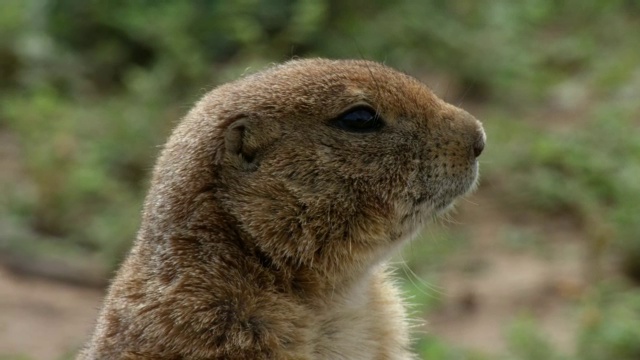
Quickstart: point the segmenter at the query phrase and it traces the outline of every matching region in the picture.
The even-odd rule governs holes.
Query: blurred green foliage
[[[640,27],[640,1],[628,0],[419,1],[245,0],[231,2],[196,0],[137,1],[9,0],[0,2],[0,132],[18,140],[0,145],[15,154],[13,172],[0,177],[0,251],[40,257],[87,259],[107,272],[119,262],[134,236],[150,169],[160,146],[177,120],[206,89],[272,63],[298,56],[374,59],[419,75],[447,73],[444,93],[452,102],[483,100],[489,143],[483,177],[506,206],[551,216],[572,216],[585,227],[591,253],[596,258],[612,253],[621,258],[621,269],[632,278],[640,279],[640,184],[640,102],[640,49],[637,44]],[[585,307],[594,319],[583,324],[576,357],[583,359],[635,359],[639,357],[640,302],[636,293],[617,288],[610,296],[588,302]],[[563,359],[538,332],[534,321],[517,321],[507,335],[516,359]],[[460,248],[466,234],[442,235],[442,241],[414,243],[408,263],[422,277],[424,263],[432,270]],[[415,345],[429,359],[486,359],[480,355],[453,348],[430,336]],[[438,307],[438,301],[425,296],[419,284],[407,290],[430,308]]]
[[[535,322],[531,317],[526,316],[522,316],[514,321],[509,330],[507,335],[511,349],[515,359],[522,360],[556,360],[565,359],[556,353],[549,341],[537,328]]]
[[[578,358],[586,360],[609,359],[631,360],[640,358],[640,328],[639,324],[640,318],[640,290],[622,292],[610,286],[602,287],[595,292],[583,311],[582,321],[583,325],[578,344]]]
[[[527,204],[529,211],[535,210],[551,215],[574,217],[585,230],[592,243],[593,251],[603,251],[602,247],[612,247],[620,251],[625,272],[635,279],[640,279],[640,224],[637,220],[640,209],[640,186],[638,180],[640,173],[640,128],[637,123],[638,106],[631,108],[627,106],[607,104],[596,107],[579,126],[555,132],[551,132],[526,124],[507,124],[513,120],[496,116],[493,123],[487,125],[491,134],[519,140],[505,142],[501,151],[494,159],[496,163],[487,165],[488,177],[499,177],[507,169],[511,172],[507,180],[501,181],[500,186],[505,196],[504,201],[510,205]]]

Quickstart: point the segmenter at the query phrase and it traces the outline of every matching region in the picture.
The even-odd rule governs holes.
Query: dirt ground
[[[464,250],[454,264],[446,269],[442,275],[440,286],[443,292],[443,309],[428,319],[427,330],[455,345],[494,354],[504,354],[509,350],[505,341],[506,331],[518,317],[527,316],[535,318],[541,330],[551,343],[567,353],[573,352],[577,323],[574,302],[583,296],[586,289],[584,270],[581,266],[584,262],[584,246],[576,226],[566,219],[542,219],[534,225],[519,222],[497,206],[487,195],[481,192],[471,198],[456,217],[472,236],[470,248]],[[505,234],[517,227],[521,231],[543,234],[544,249],[539,251],[530,248],[523,250],[505,245]],[[473,272],[466,271],[469,265],[481,269]],[[524,239],[520,246],[535,246]]]
[[[66,354],[74,352],[92,328],[103,293],[96,289],[79,287],[37,278],[18,276],[0,267],[0,358],[23,355],[33,359],[57,359]]]
[[[439,311],[430,315],[424,330],[458,346],[498,354],[507,352],[507,346],[504,339],[505,330],[517,316],[526,313],[536,318],[545,334],[561,349],[571,351],[576,313],[571,310],[571,302],[580,297],[585,287],[580,267],[582,254],[579,238],[570,223],[560,220],[546,221],[536,229],[549,236],[544,240],[551,249],[547,254],[537,255],[533,252],[512,250],[498,242],[504,237],[505,227],[514,221],[494,206],[486,194],[481,192],[463,203],[454,217],[460,226],[468,228],[472,237],[468,251],[462,251],[445,270],[438,285],[445,306]],[[38,278],[18,276],[0,267],[0,357],[7,355],[25,355],[33,359],[56,359],[73,353],[81,344],[92,328],[103,293],[99,289],[80,287]],[[461,264],[476,264],[481,270],[468,273]]]

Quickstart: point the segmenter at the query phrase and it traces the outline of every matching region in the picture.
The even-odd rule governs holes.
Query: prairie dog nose
[[[479,157],[484,149],[486,140],[486,136],[485,132],[481,129],[479,129],[476,140],[475,141],[473,145],[473,151],[475,158]]]

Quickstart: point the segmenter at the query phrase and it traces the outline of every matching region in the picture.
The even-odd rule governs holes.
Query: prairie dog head
[[[411,77],[374,62],[313,59],[291,61],[214,89],[203,98],[175,130],[156,167],[152,189],[146,203],[143,232],[190,231],[216,232],[221,219],[238,234],[239,240],[255,247],[277,265],[315,268],[329,276],[363,269],[418,230],[425,221],[448,208],[454,200],[472,189],[478,174],[477,158],[484,147],[484,134],[480,122],[463,110],[443,102],[424,85]]]

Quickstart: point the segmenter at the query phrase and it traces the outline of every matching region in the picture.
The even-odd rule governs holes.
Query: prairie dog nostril
[[[479,157],[484,149],[485,145],[485,139],[484,132],[480,132],[476,140],[473,145],[473,151],[475,158]]]

